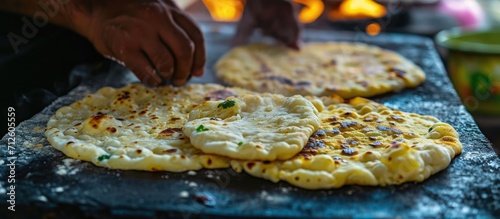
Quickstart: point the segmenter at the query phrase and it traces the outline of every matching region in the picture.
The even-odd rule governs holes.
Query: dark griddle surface
[[[457,130],[463,143],[463,153],[453,160],[449,167],[422,183],[407,183],[399,186],[379,187],[347,186],[339,189],[312,191],[295,188],[286,183],[273,183],[244,174],[239,174],[229,169],[197,171],[196,175],[181,173],[126,171],[104,169],[87,162],[76,161],[70,165],[69,171],[75,169],[79,172],[60,175],[55,172],[64,164],[65,156],[50,146],[43,134],[43,129],[49,117],[60,107],[79,99],[86,94],[104,86],[122,86],[135,80],[131,74],[118,67],[107,75],[100,75],[78,87],[66,96],[60,98],[34,117],[17,127],[16,172],[16,214],[11,214],[7,209],[5,191],[1,193],[1,214],[7,216],[17,216],[29,217],[41,214],[65,218],[91,216],[99,218],[109,217],[146,218],[167,216],[188,218],[231,217],[287,217],[296,218],[319,217],[392,217],[401,216],[406,218],[425,217],[464,217],[477,216],[494,218],[500,216],[500,160],[493,151],[492,147],[461,104],[430,39],[406,35],[384,35],[369,37],[361,33],[306,30],[304,34],[305,41],[317,41],[334,40],[366,42],[397,51],[422,67],[427,74],[427,81],[420,87],[378,97],[374,99],[392,108],[415,113],[431,115],[453,125]],[[212,67],[215,61],[230,48],[229,42],[233,29],[229,26],[204,26],[209,60],[206,76],[193,82],[214,82]],[[1,141],[1,158],[4,162],[0,167],[0,190],[7,188],[6,136]],[[209,194],[217,202],[212,207],[199,204],[194,194]],[[183,198],[179,196],[181,191],[189,192],[189,197]],[[44,145],[41,149],[28,148],[37,144]]]

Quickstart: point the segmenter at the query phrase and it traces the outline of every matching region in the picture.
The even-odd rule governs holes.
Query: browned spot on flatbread
[[[230,91],[225,89],[220,89],[222,90],[219,90],[206,94],[204,98],[206,100],[225,100],[226,98],[234,96],[236,97],[238,96],[234,93]]]
[[[382,142],[378,140],[376,140],[376,141],[370,144],[370,146],[374,147],[378,147],[382,145]]]
[[[173,136],[172,135],[177,132],[181,132],[182,130],[182,128],[168,128],[164,130],[159,133],[157,137],[160,138]]]
[[[304,147],[301,151],[300,154],[304,156],[305,159],[308,159],[310,154],[316,154],[320,148],[324,148],[325,146],[325,145],[324,141],[320,139],[316,139],[311,137],[311,138],[308,139],[308,141]]]
[[[272,75],[264,78],[277,81],[280,83],[286,85],[293,86],[298,89],[310,86],[311,84],[310,82],[304,81],[294,82],[293,80],[286,77],[281,76],[277,75]]]
[[[346,148],[342,150],[342,154],[344,155],[353,156],[351,155],[355,155],[359,152],[354,149],[350,148]]]
[[[331,124],[338,124],[338,118],[334,116],[329,118],[325,121],[331,122]]]
[[[374,118],[370,117],[365,117],[363,120],[363,121],[368,122],[374,121]]]
[[[99,128],[100,123],[105,119],[105,114],[104,114],[100,112],[98,112],[97,115],[92,116],[89,122],[89,123],[92,127],[96,129]]]
[[[258,62],[259,62],[260,66],[260,73],[268,73],[272,72],[272,70],[268,65],[266,61],[261,58],[261,57],[254,53],[251,54],[254,59]]]
[[[342,128],[346,128],[353,127],[357,125],[358,125],[358,123],[354,121],[343,121],[345,122],[340,122],[340,127]]]
[[[393,143],[391,147],[391,148],[396,149],[401,147],[399,143]]]
[[[313,133],[312,137],[319,138],[323,138],[327,135],[325,131],[321,129],[318,130],[314,133]]]
[[[451,142],[455,142],[456,141],[455,138],[449,136],[445,136],[441,138],[442,141]]]
[[[118,98],[116,99],[121,100],[125,100],[130,98],[130,92],[128,91],[123,91],[123,92],[118,94]]]
[[[107,131],[111,134],[113,134],[117,132],[117,129],[114,127],[107,127],[106,130]]]
[[[296,84],[290,79],[282,76],[276,75],[272,75],[265,78],[268,78],[266,79],[278,81],[280,83],[286,85],[294,86]]]
[[[377,128],[378,130],[383,131],[391,132],[395,134],[401,134],[404,133],[400,130],[392,127],[382,126],[384,125],[378,125]]]
[[[249,162],[246,164],[248,169],[251,170],[255,165],[255,163],[253,162]]]
[[[392,115],[389,117],[393,120],[400,122],[404,121],[404,118],[398,115]]]
[[[359,142],[354,139],[347,139],[346,142],[351,145],[357,145],[358,143]]]
[[[304,160],[311,160],[312,159],[312,155],[308,153],[301,153],[303,152],[300,153],[298,154],[304,158]]]
[[[356,83],[362,86],[363,87],[368,87],[369,86],[369,82],[365,81],[357,81]]]
[[[295,86],[297,88],[301,88],[311,86],[311,83],[306,81],[300,81],[296,83]]]
[[[170,149],[164,150],[165,153],[173,153],[177,152],[177,149],[175,148]]]
[[[406,76],[406,71],[399,69],[395,68],[391,68],[391,73],[394,73],[397,77],[404,78],[405,74]]]

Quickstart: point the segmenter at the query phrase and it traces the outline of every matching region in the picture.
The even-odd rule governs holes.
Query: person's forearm
[[[86,5],[89,0],[0,0],[0,10],[16,13],[30,17],[42,24],[47,22],[68,28],[74,30],[75,22],[84,22],[84,15],[87,8]]]

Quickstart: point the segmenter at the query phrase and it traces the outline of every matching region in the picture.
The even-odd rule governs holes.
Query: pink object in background
[[[486,25],[486,18],[485,13],[478,1],[474,0],[441,0],[439,7],[439,11],[450,15],[454,17],[457,21],[460,26],[467,26],[473,28],[477,28]]]

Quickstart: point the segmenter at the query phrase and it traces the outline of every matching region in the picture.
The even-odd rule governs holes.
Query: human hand
[[[292,2],[287,0],[247,0],[243,14],[243,15],[237,27],[237,32],[233,40],[236,43],[241,43],[247,40],[250,35],[257,29],[261,29],[262,33],[265,35],[271,36],[289,47],[296,49],[299,49],[300,28],[296,11]]]
[[[202,76],[206,59],[204,41],[202,33],[195,23],[170,0],[89,0],[85,1],[77,1],[81,4],[71,8],[68,19],[72,19],[73,29],[89,39],[100,53],[127,66],[145,85],[156,86],[163,82],[170,82],[176,85],[182,85],[188,81],[191,76]]]

